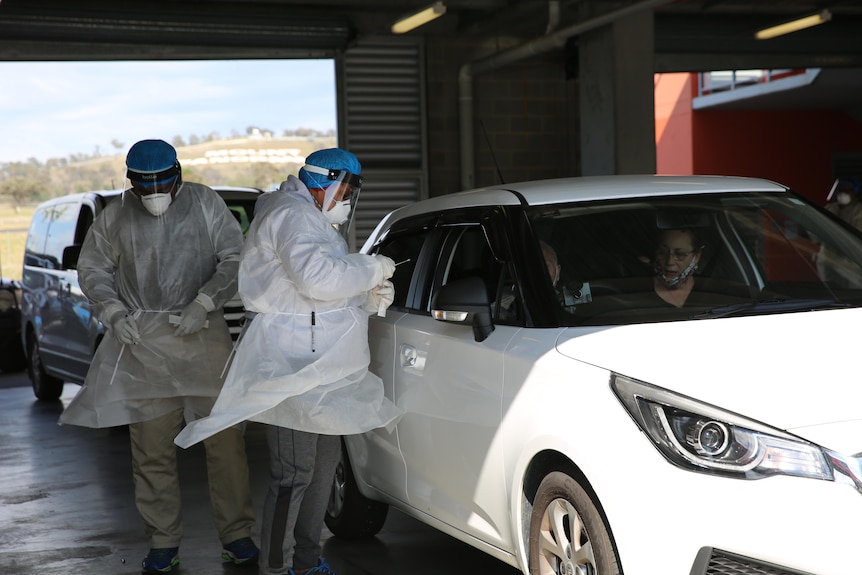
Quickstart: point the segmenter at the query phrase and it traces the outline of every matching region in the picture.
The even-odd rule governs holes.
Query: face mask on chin
[[[141,200],[144,207],[148,212],[157,217],[165,213],[165,212],[172,203],[172,198],[170,193],[154,193],[145,196],[141,196]]]
[[[675,276],[669,278],[665,276],[656,263],[655,270],[657,275],[669,289],[676,289],[683,286],[694,271],[697,270],[697,259],[693,258],[689,265],[681,272]]]
[[[334,201],[334,205],[331,209],[324,212],[324,215],[329,222],[335,225],[343,224],[349,218],[351,207],[350,202],[338,201]]]

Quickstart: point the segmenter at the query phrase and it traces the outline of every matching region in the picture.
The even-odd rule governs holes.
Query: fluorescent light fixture
[[[446,8],[442,1],[438,1],[427,7],[410,15],[402,17],[392,25],[391,31],[395,34],[402,34],[421,26],[445,14]]]
[[[824,10],[819,13],[772,27],[761,30],[755,33],[755,38],[759,40],[769,39],[821,24],[831,20],[831,12],[828,10]]]

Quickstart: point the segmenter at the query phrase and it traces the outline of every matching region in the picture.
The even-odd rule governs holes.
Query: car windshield
[[[555,288],[562,325],[612,325],[802,311],[862,305],[862,235],[793,193],[724,193],[534,207],[529,215],[537,237],[556,252],[559,268]]]

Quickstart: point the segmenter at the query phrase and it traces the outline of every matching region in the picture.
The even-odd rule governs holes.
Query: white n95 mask
[[[323,212],[329,222],[335,225],[343,224],[349,218],[351,211],[351,206],[350,202],[340,201],[333,201],[334,205],[330,210]]]
[[[148,212],[155,216],[161,216],[168,208],[172,202],[171,193],[154,193],[145,196],[141,196],[141,201]]]

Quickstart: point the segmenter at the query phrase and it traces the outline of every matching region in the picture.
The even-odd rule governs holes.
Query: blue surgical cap
[[[134,144],[130,149],[127,155],[126,162],[130,179],[135,179],[135,175],[151,175],[166,171],[177,166],[177,156],[175,148],[163,140],[143,140]],[[177,175],[175,171],[171,176],[164,174],[169,177]]]
[[[355,175],[359,175],[361,171],[361,164],[353,153],[339,148],[329,148],[315,151],[306,157],[306,164],[326,169],[337,170],[343,170]],[[325,175],[312,173],[300,168],[298,178],[309,188],[326,188],[332,183]]]

